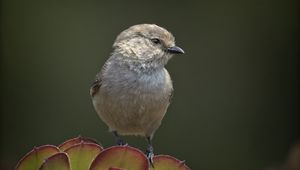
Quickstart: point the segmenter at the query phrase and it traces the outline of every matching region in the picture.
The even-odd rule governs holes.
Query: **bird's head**
[[[170,32],[165,29],[154,24],[141,24],[132,26],[120,33],[116,39],[114,45],[113,43],[114,52],[122,54],[126,59],[139,61],[144,62],[153,62],[159,64],[165,65],[170,58],[171,58],[173,54],[182,54],[185,52],[181,48],[175,45],[175,38]]]

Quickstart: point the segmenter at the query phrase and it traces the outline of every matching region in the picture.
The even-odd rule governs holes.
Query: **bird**
[[[113,50],[110,56],[105,63],[93,82],[90,89],[90,93],[95,110],[104,123],[108,126],[109,131],[112,132],[116,139],[117,145],[126,145],[121,136],[128,135],[141,136],[145,138],[147,142],[147,148],[145,153],[151,164],[154,155],[154,151],[152,141],[154,134],[160,125],[170,103],[173,91],[173,86],[171,78],[165,67],[168,61],[172,58],[174,54],[185,54],[183,49],[175,45],[175,38],[168,30],[155,24],[137,24],[126,29],[118,35],[113,44]]]

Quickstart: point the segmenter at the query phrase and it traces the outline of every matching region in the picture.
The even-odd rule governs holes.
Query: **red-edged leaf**
[[[147,159],[143,152],[135,148],[128,146],[113,146],[102,151],[95,159],[92,163],[90,169],[91,170],[106,170],[110,168],[118,168],[130,170],[148,170],[149,168],[149,164]]]
[[[72,146],[66,150],[65,151],[68,155],[70,159],[70,162],[72,170],[88,170],[89,166],[90,168],[91,163],[95,158],[103,149],[102,147],[94,143],[85,143],[83,142]]]
[[[111,167],[111,168],[106,169],[109,170],[124,170],[126,169],[120,168]]]
[[[70,170],[69,159],[66,153],[60,152],[62,153],[58,153],[46,159],[39,169],[40,170]]]
[[[80,136],[77,137],[72,139],[70,139],[64,142],[58,146],[61,151],[64,151],[72,146],[76,144],[78,144],[82,142],[89,143],[94,143],[98,144],[94,139],[82,137]]]
[[[45,159],[61,151],[58,150],[60,149],[55,146],[51,145],[42,145],[44,146],[36,147],[28,153],[20,160],[15,169],[18,170],[35,170],[39,168]]]
[[[156,155],[158,156],[154,156],[153,161],[154,169],[153,167],[150,169],[155,170],[189,170],[190,168],[186,165],[185,165],[184,161],[181,161],[171,156],[167,155]]]

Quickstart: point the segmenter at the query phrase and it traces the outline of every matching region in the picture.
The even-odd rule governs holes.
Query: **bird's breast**
[[[114,129],[123,134],[151,134],[159,125],[164,115],[169,104],[169,99],[172,89],[172,83],[167,70],[163,69],[151,74],[138,74],[134,72],[113,69],[111,72],[108,71],[103,74],[101,87],[98,93],[94,96],[93,100],[96,110],[101,118],[109,125],[110,129]]]
[[[100,91],[102,94],[103,100],[109,100],[113,101],[119,105],[138,105],[142,107],[151,107],[157,105],[157,103],[162,102],[167,104],[169,100],[169,96],[172,90],[172,83],[169,74],[166,69],[162,68],[162,69],[154,71],[151,73],[143,74],[145,73],[137,73],[132,71],[126,70],[120,70],[114,69],[107,72],[103,75],[102,85]]]

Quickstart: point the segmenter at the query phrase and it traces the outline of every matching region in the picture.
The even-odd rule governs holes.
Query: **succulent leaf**
[[[190,168],[182,161],[168,155],[158,155],[153,157],[153,168],[150,164],[144,153],[137,149],[127,145],[123,146],[114,146],[103,150],[103,148],[94,140],[87,138],[78,137],[66,141],[57,147],[52,145],[45,145],[35,148],[24,156],[19,162],[14,170],[71,170],[69,169],[76,170],[131,170],[131,169],[138,170],[189,170]]]
[[[89,166],[90,168],[91,163],[95,158],[103,149],[102,147],[94,143],[86,143],[82,142],[78,144],[76,144],[72,146],[66,150],[65,151],[68,155],[70,159],[70,163],[71,167],[72,170],[88,170]]]
[[[120,168],[111,167],[111,168],[106,169],[109,170],[124,170],[126,169]]]
[[[185,165],[184,161],[181,161],[171,156],[167,155],[156,155],[158,156],[154,156],[153,161],[153,167],[150,168],[153,170],[187,170],[191,169],[189,167]]]
[[[82,142],[89,143],[94,143],[99,145],[101,145],[97,143],[94,139],[82,137],[80,136],[78,136],[78,137],[70,139],[64,142],[58,146],[61,151],[64,151],[72,146],[76,144],[78,144]]]
[[[120,168],[118,169],[137,170],[148,170],[149,168],[149,164],[147,159],[143,152],[135,148],[128,146],[113,146],[102,151],[95,159],[92,163],[90,169],[91,170],[102,170],[113,169]]]
[[[15,169],[18,170],[35,170],[39,168],[43,162],[44,160],[53,155],[60,152],[58,147],[51,145],[42,145],[44,146],[36,147],[28,153],[20,160]]]
[[[69,162],[69,159],[66,153],[60,152],[46,159],[39,169],[40,170],[71,170]]]

